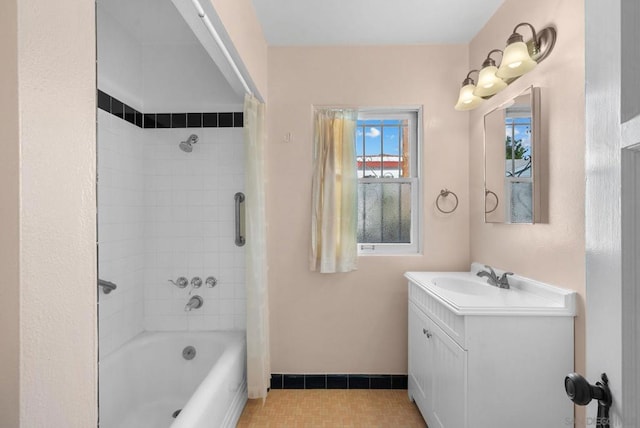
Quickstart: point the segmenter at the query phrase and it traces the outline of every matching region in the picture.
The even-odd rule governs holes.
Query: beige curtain
[[[348,272],[356,269],[357,253],[357,167],[355,149],[355,136],[357,120],[357,111],[346,109],[317,109],[314,113],[314,154],[312,200],[312,229],[310,259],[310,270],[325,273]]]
[[[247,319],[246,333],[247,343],[247,382],[249,399],[265,398],[270,384],[270,373],[267,274],[265,191],[264,187],[265,167],[264,159],[265,133],[265,105],[250,95],[246,95],[244,106],[245,174],[245,198],[246,252],[246,279]]]

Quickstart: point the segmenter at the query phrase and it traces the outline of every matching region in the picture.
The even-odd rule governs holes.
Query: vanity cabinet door
[[[432,322],[428,329],[431,334],[428,340],[428,345],[432,360],[432,390],[432,419],[427,421],[430,428],[463,428],[467,426],[467,352],[448,336],[445,332]]]
[[[409,393],[418,406],[424,418],[428,420],[432,411],[431,400],[431,390],[432,366],[431,355],[426,335],[429,324],[429,319],[411,302],[409,303],[408,328],[409,335],[408,340],[408,371],[409,377],[408,381]]]
[[[462,348],[413,303],[409,302],[409,362],[409,392],[415,401],[430,428],[466,428],[467,399],[467,352]]]

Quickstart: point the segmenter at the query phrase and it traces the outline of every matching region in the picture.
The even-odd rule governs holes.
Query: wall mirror
[[[486,114],[484,118],[485,190],[485,222],[511,224],[534,223],[540,222],[540,140],[540,113],[539,88],[531,87],[512,99]]]

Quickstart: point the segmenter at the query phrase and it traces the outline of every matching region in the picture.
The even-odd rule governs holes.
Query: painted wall
[[[15,165],[17,147],[20,151],[20,241],[13,240],[12,245],[20,251],[19,300],[14,292],[3,305],[12,305],[20,309],[20,381],[19,426],[24,427],[52,426],[79,427],[95,426],[97,419],[96,273],[95,114],[95,42],[94,7],[92,3],[69,0],[46,4],[30,0],[20,1],[18,13],[2,8],[2,23],[18,32],[3,43],[3,69],[19,70],[17,93],[2,102],[3,110],[12,100],[19,113],[8,115],[12,135],[6,144],[11,165]],[[3,385],[1,395],[16,396],[15,384]],[[16,187],[4,194],[11,198],[10,207],[16,208]],[[9,336],[8,348],[15,351],[15,336]],[[7,181],[15,187],[15,179]]]
[[[267,169],[267,203],[272,373],[406,373],[407,356],[406,351],[407,297],[406,282],[402,275],[406,270],[465,270],[469,268],[468,215],[468,116],[452,110],[460,84],[467,72],[467,46],[444,46],[335,47],[269,48],[269,81]],[[312,105],[391,106],[424,105],[422,160],[423,255],[405,256],[365,256],[358,259],[358,271],[345,274],[318,274],[308,270],[308,251],[310,243],[312,142]],[[456,192],[460,200],[459,208],[451,215],[440,214],[435,208],[436,195],[445,187]],[[291,142],[285,142],[284,135],[291,132]]]
[[[141,89],[145,112],[200,112],[243,111],[243,98],[235,93],[208,54],[195,38],[193,43],[156,43],[143,45],[142,70],[143,79]]]
[[[148,113],[224,111],[242,111],[242,99],[231,88],[218,68],[201,45],[175,7],[169,2],[164,3],[155,10],[156,15],[150,16],[142,15],[149,0],[141,0],[119,3],[115,0],[101,0],[97,3],[98,17],[98,88],[136,109]],[[140,24],[131,28],[136,23]]]
[[[261,95],[266,101],[268,93],[267,71],[268,67],[268,53],[267,44],[251,0],[210,0],[215,9],[227,32],[243,64]]]
[[[2,343],[0,350],[0,421],[11,427],[18,426],[19,412],[20,373],[19,369],[20,295],[19,235],[20,227],[19,194],[20,136],[19,121],[18,68],[17,63],[18,53],[17,4],[15,0],[0,2],[0,47],[4,60],[0,62],[0,150],[2,154],[2,167],[0,171],[0,224],[0,293],[0,336]]]
[[[98,67],[97,83],[100,90],[138,110],[143,111],[143,98],[142,89],[143,85],[142,58],[144,53],[143,46],[127,28],[111,15],[107,8],[106,1],[100,1],[96,3],[97,17],[97,57]]]
[[[584,2],[577,0],[543,0],[522,9],[522,3],[515,0],[507,0],[469,45],[469,69],[480,65],[490,50],[496,48],[502,49],[513,29],[519,22],[529,22],[538,30],[549,25],[555,26],[558,32],[557,43],[551,55],[534,70],[513,83],[506,89],[470,113],[469,142],[470,169],[469,184],[470,198],[471,259],[513,271],[528,277],[578,291],[579,295],[575,334],[576,371],[585,372],[585,221],[584,217],[585,183],[584,30]],[[484,204],[483,177],[483,117],[485,113],[531,85],[541,87],[542,137],[547,153],[542,159],[544,172],[542,176],[548,199],[547,222],[533,225],[516,225],[484,224],[483,219]],[[525,26],[521,30],[526,40],[531,37],[529,30]]]

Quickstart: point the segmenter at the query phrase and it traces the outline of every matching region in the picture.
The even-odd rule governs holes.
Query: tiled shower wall
[[[100,291],[100,354],[104,357],[143,330],[195,330],[244,329],[246,312],[244,281],[244,249],[234,245],[234,194],[244,189],[244,154],[242,128],[191,128],[143,129],[99,109],[98,113],[99,179],[99,259],[100,278],[117,283],[118,289],[107,295]],[[204,286],[194,291],[191,286],[181,290],[168,281],[180,276],[206,278],[213,275],[218,283],[213,289]],[[189,312],[183,311],[191,293],[205,299],[202,308]],[[200,138],[190,154],[181,151],[177,145],[194,133]]]
[[[145,240],[144,236],[146,216],[144,202],[145,179],[144,174],[144,130],[133,125],[102,110],[98,110],[98,204],[99,278],[114,282],[118,288],[109,294],[98,291],[99,304],[100,356],[102,358],[142,331],[144,327],[144,302]]]
[[[160,2],[155,7],[174,10],[176,19],[169,19],[162,25],[168,32],[157,37],[146,37],[142,27],[130,31],[111,14],[107,2],[97,1],[97,22],[98,88],[103,91],[98,98],[98,187],[99,269],[101,278],[115,282],[119,288],[108,295],[99,290],[100,354],[101,359],[144,330],[244,329],[243,250],[234,246],[233,227],[233,194],[242,190],[243,170],[242,115],[230,113],[242,111],[242,99],[233,91],[209,56],[170,2]],[[196,292],[204,298],[204,306],[189,313],[183,311],[191,288],[181,290],[167,282],[180,276],[205,278],[210,275],[218,278],[218,285],[212,289],[202,288]],[[190,154],[182,152],[177,145],[192,133],[196,133],[200,139]],[[172,112],[213,112],[199,115]],[[173,129],[177,126],[200,126],[196,128]],[[172,39],[169,34],[177,35],[179,43]],[[149,129],[156,126],[166,129]]]
[[[145,330],[188,330],[245,329],[244,249],[235,245],[234,224],[234,194],[244,189],[242,128],[182,128],[178,129],[152,129],[145,132],[144,151],[148,156],[145,165],[145,269],[144,273],[145,295]],[[213,289],[205,285],[194,291],[191,286],[181,290],[170,282],[181,276],[188,278],[199,277],[204,281],[208,276],[214,276],[219,281]],[[181,151],[177,145],[194,133],[200,138],[190,154]],[[190,297],[190,293],[201,296],[204,300],[203,307],[186,313],[184,307]]]

